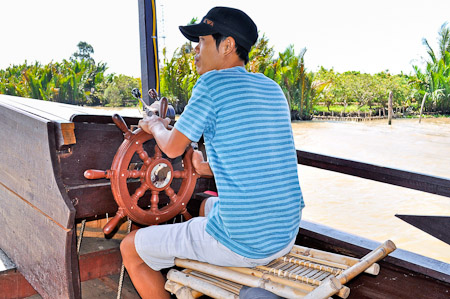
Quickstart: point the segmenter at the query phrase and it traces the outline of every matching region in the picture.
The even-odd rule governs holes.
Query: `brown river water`
[[[302,165],[298,170],[306,207],[303,211],[303,219],[314,222],[380,242],[390,239],[400,248],[446,262],[450,264],[450,245],[439,240],[397,218],[395,214],[450,216],[450,198],[373,181]],[[390,127],[385,120],[365,122],[330,122],[320,121],[296,122],[292,124],[297,149],[394,168],[416,172],[450,179],[450,118],[427,118],[420,125],[417,119],[394,119]]]

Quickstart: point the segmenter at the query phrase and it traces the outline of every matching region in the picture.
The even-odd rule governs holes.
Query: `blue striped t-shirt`
[[[246,257],[256,259],[268,257],[286,247],[298,232],[300,218],[299,214],[304,205],[298,178],[296,153],[292,133],[289,108],[282,90],[275,82],[261,74],[247,72],[244,67],[236,67],[227,69],[207,72],[198,79],[189,102],[174,127],[192,141],[198,141],[203,134],[209,163],[214,175],[220,199],[209,214],[206,231],[224,245],[236,253]]]

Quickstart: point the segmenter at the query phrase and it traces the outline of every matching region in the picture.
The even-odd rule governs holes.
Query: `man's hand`
[[[193,153],[192,160],[193,166],[195,170],[199,175],[208,176],[213,176],[213,174],[208,162],[204,160],[203,153],[200,151],[196,150],[195,149]]]
[[[153,116],[148,116],[141,120],[140,120],[138,125],[141,129],[150,134],[154,135],[154,133],[157,129],[161,129],[161,126],[167,129],[167,128],[171,121],[170,118],[167,118],[163,119],[155,115],[151,115]]]
[[[168,130],[169,123],[171,122],[170,118],[163,119],[155,115],[153,115],[140,120],[138,126],[144,131],[152,135],[156,141],[160,149],[170,158],[175,158],[183,154],[186,148],[190,143],[191,141],[184,135],[175,128]]]

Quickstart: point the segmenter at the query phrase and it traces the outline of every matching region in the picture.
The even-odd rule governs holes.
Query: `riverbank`
[[[388,119],[388,116],[371,116],[367,115],[359,116],[350,115],[346,116],[340,115],[332,116],[334,115],[313,115],[312,120],[338,121],[361,122],[368,121],[372,121],[377,120]],[[394,115],[392,119],[418,119],[421,117],[418,115],[410,115],[406,116],[400,115]],[[427,114],[429,115],[422,115],[422,119],[429,118],[450,118],[450,115]]]

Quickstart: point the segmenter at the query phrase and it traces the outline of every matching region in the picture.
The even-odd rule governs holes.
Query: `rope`
[[[85,228],[86,219],[83,219],[81,223],[80,233],[78,237],[77,244],[77,254],[79,254],[81,245],[81,243],[83,236]]]
[[[125,268],[123,263],[122,261],[121,269],[118,286],[117,299],[120,299],[121,297],[122,290],[124,277]],[[132,222],[127,216],[128,225],[127,230],[127,234],[129,234],[131,230],[131,226]]]

